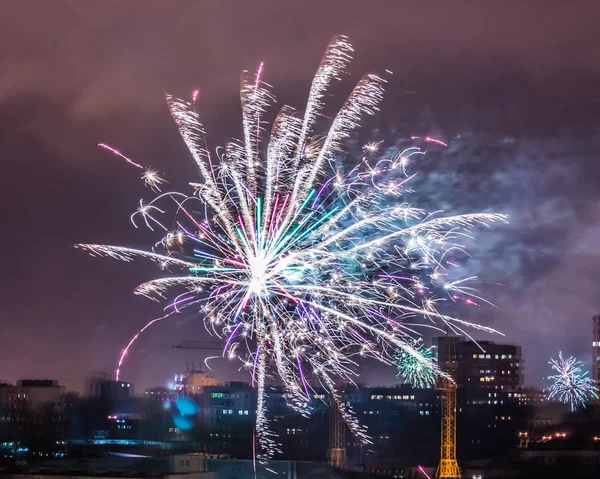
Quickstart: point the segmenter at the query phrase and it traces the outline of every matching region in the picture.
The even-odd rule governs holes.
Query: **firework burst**
[[[397,350],[395,359],[397,371],[397,375],[403,379],[407,383],[417,388],[431,388],[435,385],[438,375],[435,368],[431,366],[435,364],[433,348],[429,348],[424,345],[422,341],[417,341],[414,348],[419,354],[428,361],[422,361],[414,355],[408,353],[401,349]]]
[[[549,364],[557,374],[547,377],[553,382],[549,389],[548,399],[557,399],[562,402],[569,405],[572,412],[579,406],[585,407],[588,402],[593,398],[598,399],[598,389],[593,379],[587,377],[588,373],[582,369],[583,363],[572,357],[565,359],[560,351],[557,359],[551,358]]]
[[[365,355],[392,366],[397,349],[433,375],[442,374],[429,355],[414,345],[423,328],[447,328],[459,334],[470,328],[491,332],[496,331],[438,312],[439,304],[472,294],[462,281],[450,281],[447,269],[455,266],[449,261],[462,254],[462,243],[472,226],[506,220],[499,214],[433,215],[402,201],[408,163],[419,151],[415,148],[369,163],[377,148],[365,147],[367,154],[354,168],[345,168],[339,160],[342,144],[365,116],[375,114],[383,94],[384,78],[368,73],[358,83],[323,135],[316,136],[315,125],[322,114],[327,87],[340,77],[351,58],[352,48],[345,36],[332,39],[315,74],[303,116],[287,105],[281,108],[267,136],[262,116],[274,99],[267,84],[262,81],[262,64],[255,76],[244,72],[241,82],[243,140],[229,142],[215,159],[206,147],[205,132],[192,103],[167,95],[167,105],[198,168],[201,179],[191,184],[192,193],[164,192],[148,203],[141,202],[131,221],[167,233],[150,252],[123,247],[87,244],[77,245],[93,254],[129,261],[139,257],[154,261],[168,274],[140,285],[135,293],[167,302],[166,310],[171,312],[189,308],[199,312],[209,332],[223,339],[223,356],[239,359],[250,372],[258,391],[257,432],[260,458],[269,458],[278,447],[268,428],[263,391],[267,377],[279,378],[290,407],[307,414],[313,385],[320,384],[331,393],[348,425],[359,441],[368,442],[368,436],[343,401],[336,385],[356,378],[358,358]],[[174,219],[163,219],[169,206],[174,209]],[[156,188],[157,182],[146,177],[145,181]]]

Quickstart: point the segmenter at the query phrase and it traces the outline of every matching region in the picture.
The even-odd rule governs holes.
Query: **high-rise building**
[[[593,325],[592,360],[592,376],[596,382],[600,382],[600,314],[593,317]]]
[[[446,371],[451,365],[455,371],[455,380],[459,389],[460,395],[468,405],[500,405],[508,403],[518,404],[518,393],[523,381],[523,363],[520,346],[499,344],[488,341],[475,342],[462,340],[458,337],[449,336],[438,338],[438,365]],[[452,348],[445,347],[448,340],[455,343]],[[446,351],[453,351],[452,357],[447,357]]]
[[[520,346],[497,344],[487,341],[465,341],[458,337],[447,336],[438,339],[438,363],[441,369],[454,371],[453,376],[456,382],[457,432],[457,437],[459,456],[479,459],[493,455],[507,453],[511,448],[516,446],[516,431],[522,424],[523,409],[520,404],[523,365]]]

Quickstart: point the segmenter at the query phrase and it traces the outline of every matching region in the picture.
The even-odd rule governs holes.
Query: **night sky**
[[[521,344],[525,351],[527,384],[544,385],[548,357],[560,349],[590,364],[592,316],[600,310],[600,8],[597,2],[529,2],[521,8],[516,2],[273,1],[203,2],[97,1],[12,1],[0,14],[0,202],[2,214],[0,294],[0,379],[12,381],[25,377],[54,377],[71,389],[82,389],[84,377],[92,371],[113,371],[120,351],[137,329],[161,312],[161,306],[132,294],[134,286],[159,274],[152,265],[93,258],[71,247],[78,241],[147,247],[158,239],[152,232],[134,229],[128,221],[140,198],[152,196],[139,180],[140,172],[95,146],[107,142],[138,161],[162,170],[175,188],[199,178],[164,103],[165,91],[186,98],[199,88],[198,108],[214,148],[231,137],[240,137],[239,73],[265,62],[265,80],[272,85],[279,102],[302,108],[318,61],[331,37],[339,32],[349,36],[357,51],[348,77],[332,89],[331,103],[337,107],[363,72],[393,70],[380,116],[366,122],[360,134],[392,148],[403,137],[430,134],[449,142],[447,150],[435,149],[410,171],[418,173],[411,198],[418,206],[458,212],[493,211],[511,214],[511,224],[479,231],[468,266],[480,279],[481,290],[497,307],[471,307],[463,316],[503,330],[507,337],[478,337]],[[199,318],[185,314],[148,332],[134,347],[121,374],[139,389],[167,383],[174,373],[204,358],[205,353],[170,349],[179,339],[208,338]],[[224,361],[211,363],[222,379],[246,379],[246,375]],[[370,384],[393,383],[393,372],[367,364]]]

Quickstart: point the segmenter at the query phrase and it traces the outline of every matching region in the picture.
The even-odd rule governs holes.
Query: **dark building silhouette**
[[[39,454],[54,454],[58,449],[66,434],[66,416],[64,388],[53,380],[24,379],[18,381],[16,385],[0,384],[0,448],[8,450],[18,449],[27,452]]]
[[[457,384],[457,400],[458,414],[457,437],[459,454],[464,458],[482,458],[505,454],[517,444],[518,431],[523,429],[531,410],[519,403],[523,380],[523,363],[520,346],[500,344],[487,341],[476,342],[463,340],[462,338],[445,336],[437,339],[439,355],[438,362],[443,369],[455,361],[455,380]],[[446,347],[449,340],[454,343],[451,348]],[[447,357],[447,351],[452,351],[453,357]]]

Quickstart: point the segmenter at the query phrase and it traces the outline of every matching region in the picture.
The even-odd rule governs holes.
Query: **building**
[[[195,396],[202,395],[205,387],[214,386],[218,386],[221,382],[216,378],[212,377],[202,370],[188,370],[187,372],[181,373],[175,375],[174,390],[181,395],[188,396]]]
[[[448,363],[456,362],[454,379],[467,405],[501,405],[509,403],[519,404],[518,394],[523,382],[523,361],[520,347],[515,345],[498,344],[488,341],[475,342],[462,340],[458,337],[447,336],[438,338],[438,363],[443,370],[448,370]],[[447,357],[449,353],[454,357]]]
[[[548,396],[546,391],[544,390],[532,387],[524,387],[519,389],[518,393],[513,393],[518,399],[518,404],[523,406],[532,405],[536,405],[548,402]]]
[[[451,371],[457,386],[457,447],[461,456],[466,459],[482,459],[506,453],[518,445],[518,431],[525,428],[529,408],[523,406],[520,401],[523,378],[523,363],[520,347],[515,345],[499,344],[487,341],[473,342],[454,336],[445,336],[437,339],[438,353],[438,364],[443,370]]]
[[[592,376],[594,380],[598,383],[600,383],[600,314],[593,317],[593,328],[592,351]]]
[[[93,373],[86,381],[88,397],[102,398],[114,405],[127,401],[134,396],[134,387],[132,383],[125,381],[118,381],[110,379],[106,373]]]
[[[57,441],[61,441],[65,438],[66,428],[65,394],[64,387],[60,386],[57,381],[51,380],[26,379],[20,380],[14,386],[6,383],[0,384],[0,443],[4,449],[8,449],[18,446],[25,451],[50,453],[57,449]]]
[[[180,393],[172,389],[167,388],[163,387],[153,387],[145,390],[144,394],[144,398],[149,401],[160,403],[161,405],[168,404],[175,400],[179,397]]]
[[[204,398],[202,415],[204,424],[214,424],[218,422],[231,420],[233,418],[240,420],[253,422],[256,414],[256,390],[248,384],[240,382],[231,382],[226,385],[218,386],[206,386],[204,389]]]

